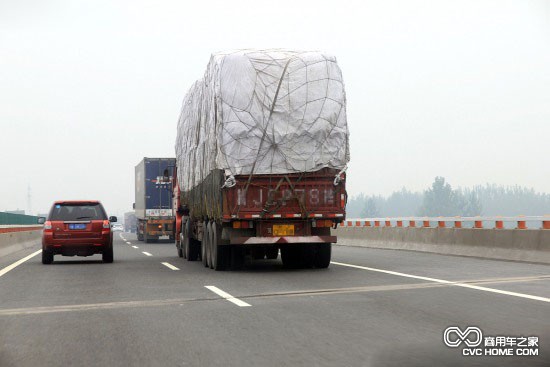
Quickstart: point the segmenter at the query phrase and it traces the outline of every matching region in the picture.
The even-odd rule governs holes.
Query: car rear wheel
[[[52,252],[43,249],[42,252],[42,263],[45,264],[51,264],[53,261],[54,256]]]
[[[112,263],[113,261],[113,249],[112,245],[102,253],[102,256],[103,262],[108,263]]]

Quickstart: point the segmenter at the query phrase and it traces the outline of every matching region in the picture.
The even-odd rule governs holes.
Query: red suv
[[[113,263],[113,235],[111,229],[111,222],[117,222],[117,217],[108,217],[100,201],[55,201],[44,224],[42,239],[42,264],[52,264],[54,255],[71,256],[90,256],[96,254],[102,254],[103,261],[107,263]]]

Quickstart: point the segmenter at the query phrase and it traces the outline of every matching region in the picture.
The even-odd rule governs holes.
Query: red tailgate
[[[235,176],[237,183],[234,187],[227,189],[223,204],[224,214],[224,219],[249,218],[306,218],[317,217],[340,218],[344,219],[346,194],[344,180],[335,186],[334,180],[339,171],[332,169],[327,168],[311,173],[279,175],[254,175],[250,180],[248,176]]]

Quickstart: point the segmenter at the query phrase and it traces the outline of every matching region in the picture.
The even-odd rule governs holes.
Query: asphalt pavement
[[[90,257],[56,257],[52,265],[41,265],[39,246],[0,258],[0,367],[23,366],[550,366],[550,265],[502,261],[404,251],[374,249],[338,245],[333,247],[333,262],[328,269],[285,269],[280,260],[249,261],[242,270],[217,272],[203,267],[201,262],[190,262],[178,257],[173,243],[140,243],[133,234],[117,232],[115,236],[115,261],[111,264],[102,263],[100,254]],[[530,352],[536,356],[463,356],[464,351],[485,354]],[[449,327],[448,342],[458,342],[458,347],[446,346],[444,334]],[[517,346],[524,338],[529,347]]]

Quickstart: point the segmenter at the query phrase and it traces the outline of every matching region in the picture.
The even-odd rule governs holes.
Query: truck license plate
[[[294,234],[294,225],[273,225],[273,236],[293,236]]]

